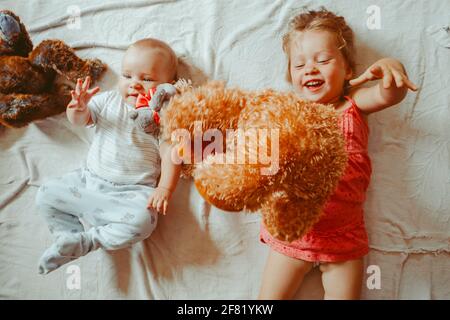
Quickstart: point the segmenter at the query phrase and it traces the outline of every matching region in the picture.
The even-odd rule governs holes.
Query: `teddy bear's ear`
[[[24,57],[27,57],[33,46],[28,33],[25,27],[18,16],[17,16],[12,12],[8,10],[0,10],[0,55],[16,55]]]
[[[266,198],[261,207],[261,211],[264,224],[268,232],[276,239],[283,241],[291,242],[300,238],[308,232],[319,219],[322,211],[322,207],[323,203],[317,203],[313,201],[296,198],[283,191],[275,191]]]

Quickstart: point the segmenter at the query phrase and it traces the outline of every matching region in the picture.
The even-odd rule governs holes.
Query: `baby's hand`
[[[391,58],[385,58],[378,61],[372,65],[361,75],[357,78],[350,80],[349,84],[352,86],[356,86],[372,80],[382,79],[384,88],[387,89],[391,87],[394,82],[397,88],[406,87],[413,91],[417,91],[417,87],[407,78],[406,72],[402,64],[398,60]]]
[[[168,203],[169,200],[171,195],[171,191],[169,189],[162,187],[157,187],[153,193],[149,198],[147,206],[148,209],[154,209],[159,213],[163,213],[163,215],[165,215],[167,211]]]
[[[75,111],[82,111],[86,110],[89,100],[101,89],[98,87],[88,90],[91,80],[89,76],[82,83],[82,79],[78,79],[75,90],[71,91],[72,100],[68,104],[67,108],[72,109]]]

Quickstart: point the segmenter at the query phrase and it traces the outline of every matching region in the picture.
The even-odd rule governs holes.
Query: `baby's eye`
[[[147,82],[153,82],[154,80],[150,78],[144,78],[143,80]]]
[[[295,66],[296,69],[300,69],[304,67],[306,65],[304,64],[299,64]]]
[[[131,76],[127,74],[122,74],[123,77],[128,79],[132,77]]]

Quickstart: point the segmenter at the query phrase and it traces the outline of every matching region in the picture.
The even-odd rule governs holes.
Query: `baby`
[[[78,80],[70,102],[67,107],[67,116],[72,125],[94,127],[94,135],[84,167],[58,178],[48,181],[39,188],[36,198],[39,213],[46,219],[55,241],[43,254],[39,262],[39,272],[46,274],[73,260],[99,248],[107,250],[115,250],[127,247],[150,236],[156,226],[158,212],[166,213],[169,200],[179,178],[180,166],[171,160],[172,147],[167,141],[160,142],[158,138],[139,129],[130,118],[139,95],[144,96],[161,83],[173,83],[177,73],[177,57],[171,48],[164,42],[154,39],[143,39],[133,44],[127,49],[122,62],[122,72],[118,85],[118,91],[111,91],[96,95],[100,88],[89,89],[90,79]],[[91,227],[86,230],[80,219]]]
[[[325,205],[322,217],[305,236],[291,243],[284,243],[272,237],[263,225],[261,229],[261,240],[271,248],[264,272],[259,298],[264,299],[291,299],[299,288],[305,275],[315,266],[319,266],[326,299],[359,299],[363,276],[363,258],[369,251],[368,239],[364,219],[364,202],[371,175],[371,164],[368,152],[368,142],[369,128],[367,122],[367,115],[395,105],[404,99],[409,89],[415,91],[416,87],[409,79],[401,62],[392,58],[385,58],[375,62],[360,77],[354,78],[355,58],[353,32],[342,17],[324,9],[317,11],[311,11],[300,14],[291,20],[289,30],[283,39],[283,48],[288,61],[287,77],[297,94],[305,100],[332,105],[340,114],[340,126],[346,141],[346,149],[348,153],[348,165],[334,193]],[[377,81],[372,87],[358,87],[367,81]]]

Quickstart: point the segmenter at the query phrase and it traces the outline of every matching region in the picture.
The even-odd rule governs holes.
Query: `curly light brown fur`
[[[274,175],[262,175],[260,169],[265,166],[259,163],[253,164],[218,164],[216,160],[225,155],[219,153],[209,156],[193,168],[190,172],[201,195],[210,203],[222,209],[230,211],[261,211],[266,228],[275,238],[286,241],[292,241],[301,237],[317,222],[328,198],[334,190],[345,168],[347,160],[344,141],[338,122],[338,114],[332,107],[301,100],[292,93],[282,93],[271,90],[257,91],[245,91],[237,89],[226,89],[222,83],[212,82],[198,88],[187,89],[171,100],[162,119],[163,134],[167,139],[173,130],[180,128],[188,129],[193,138],[192,123],[201,119],[203,128],[217,128],[224,133],[226,129],[279,129],[279,169]],[[255,147],[248,143],[243,150],[236,150],[235,145],[227,143],[225,152],[244,152],[246,156],[256,152]],[[268,144],[274,143],[268,138]]]

